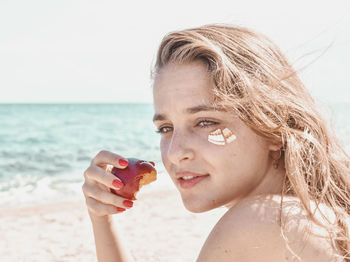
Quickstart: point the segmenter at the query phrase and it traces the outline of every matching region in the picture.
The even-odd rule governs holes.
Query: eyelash
[[[217,122],[205,119],[204,120],[200,120],[197,124],[196,126],[199,126],[201,128],[209,128],[210,126],[218,124]],[[169,132],[171,131],[163,131],[163,129],[167,129],[172,127],[166,126],[162,127],[161,127],[154,132],[161,134],[165,134]],[[208,124],[204,124],[206,125],[200,125],[203,123],[204,123],[204,122]],[[210,123],[209,125],[208,123]]]

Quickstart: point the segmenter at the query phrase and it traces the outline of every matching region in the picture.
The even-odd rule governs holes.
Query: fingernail
[[[133,202],[129,200],[124,200],[123,203],[124,206],[128,207],[132,207],[133,206]]]
[[[127,166],[128,164],[128,160],[124,159],[119,159],[118,163],[119,161],[119,165],[123,166]]]
[[[116,210],[119,212],[122,212],[126,210],[125,208],[117,207],[116,206]]]
[[[124,186],[123,183],[116,179],[114,180],[113,180],[112,184],[116,189],[120,189]]]

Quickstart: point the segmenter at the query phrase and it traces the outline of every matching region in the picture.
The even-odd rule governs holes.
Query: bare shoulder
[[[299,202],[296,198],[288,197],[283,198],[283,203],[282,221],[285,229],[282,234],[280,223],[281,210],[280,205],[281,197],[277,195],[271,195],[262,197],[246,199],[242,201],[234,207],[228,210],[215,226],[203,246],[199,256],[197,262],[207,262],[244,261],[248,262],[253,261],[267,261],[271,262],[292,261],[298,261],[297,256],[301,261],[310,262],[336,261],[332,248],[328,239],[328,233],[318,226],[311,224],[302,209]]]

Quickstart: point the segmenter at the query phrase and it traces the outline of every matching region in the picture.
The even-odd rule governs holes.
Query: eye
[[[213,121],[204,119],[205,120],[201,120],[197,123],[197,127],[198,126],[202,128],[206,128],[211,126],[214,125],[218,124],[218,123]]]
[[[172,127],[168,126],[164,126],[159,128],[154,132],[161,134],[165,134],[171,131],[172,131]]]

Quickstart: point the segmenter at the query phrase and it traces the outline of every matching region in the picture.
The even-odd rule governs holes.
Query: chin
[[[192,206],[184,205],[187,210],[193,213],[202,213],[210,210],[212,209],[208,209],[196,206]]]
[[[186,199],[182,198],[183,204],[185,208],[189,211],[193,213],[202,213],[213,209],[217,207],[209,204],[211,203],[207,203],[203,201],[198,201],[190,199]]]

